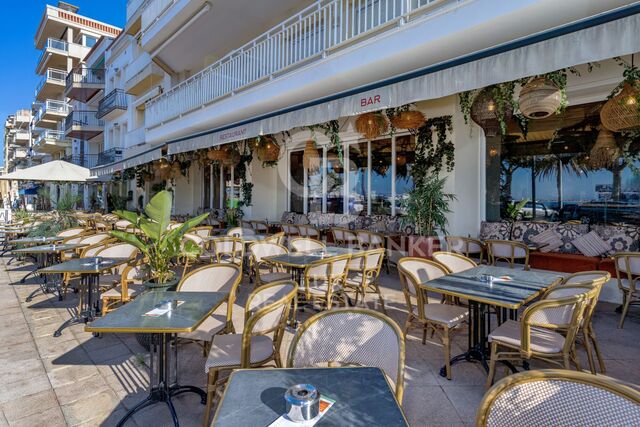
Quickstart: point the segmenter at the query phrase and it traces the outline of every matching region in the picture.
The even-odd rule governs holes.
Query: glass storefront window
[[[323,196],[323,179],[322,166],[316,171],[311,172],[307,171],[307,212],[322,212]],[[318,154],[322,160],[323,154],[323,150],[318,148]]]
[[[326,212],[339,214],[343,213],[344,176],[344,166],[338,155],[337,151],[333,148],[328,150],[327,151],[327,155],[326,178],[327,182],[326,191],[327,195],[326,200]]]
[[[379,140],[371,141],[371,215],[390,215],[392,212],[391,206],[392,200],[392,139]]]
[[[400,215],[404,214],[402,206],[405,195],[413,189],[413,180],[411,174],[411,169],[415,162],[415,141],[413,136],[407,135],[396,137],[396,151],[395,162],[396,166],[395,179],[395,211],[396,215]]]
[[[303,151],[296,151],[290,153],[290,211],[302,214],[304,211],[304,176],[303,155]]]
[[[594,164],[590,156],[600,130],[598,103],[570,107],[566,112],[562,121],[553,116],[549,119],[535,120],[526,140],[519,133],[513,133],[503,140],[492,138],[487,140],[486,165],[486,207],[487,219],[494,221],[506,218],[505,211],[509,203],[528,200],[520,214],[523,219],[550,221],[576,221],[594,223],[619,223],[640,224],[640,174],[635,173],[640,165],[637,156],[640,151],[640,139],[631,134],[616,134],[616,142],[619,148],[628,150],[626,154],[614,157],[612,164],[605,166]]]
[[[368,142],[365,141],[349,145],[349,176],[348,203],[349,213],[354,215],[367,214],[368,192]]]

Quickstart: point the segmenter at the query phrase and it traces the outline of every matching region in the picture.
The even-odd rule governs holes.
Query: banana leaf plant
[[[189,240],[183,243],[183,235],[207,218],[208,212],[184,222],[181,226],[169,229],[172,203],[172,194],[165,190],[156,194],[145,207],[143,214],[122,210],[113,211],[117,216],[132,223],[142,233],[138,234],[120,231],[111,231],[111,235],[138,248],[145,255],[145,261],[148,266],[151,279],[158,283],[167,283],[175,278],[175,272],[171,269],[172,260],[182,258],[195,259],[201,254],[201,247]]]

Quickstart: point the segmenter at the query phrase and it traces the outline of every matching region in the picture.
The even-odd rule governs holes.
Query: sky
[[[18,109],[29,108],[34,100],[34,91],[41,77],[35,74],[36,63],[40,55],[40,51],[35,50],[34,39],[36,31],[44,12],[46,4],[57,5],[57,0],[28,0],[22,2],[14,3],[8,16],[3,22],[0,40],[0,49],[5,52],[2,66],[0,70],[0,117],[2,128],[0,132],[4,133],[4,122],[7,116],[15,113]],[[120,27],[124,27],[126,16],[126,0],[68,0],[67,2],[79,7],[79,14]],[[0,144],[0,162],[4,162],[3,144]]]

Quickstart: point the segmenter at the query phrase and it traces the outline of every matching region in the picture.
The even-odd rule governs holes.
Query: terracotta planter
[[[429,237],[414,235],[409,235],[408,238],[408,248],[409,256],[414,257],[418,257],[422,258],[431,259],[434,252],[441,250],[441,242],[439,237]]]

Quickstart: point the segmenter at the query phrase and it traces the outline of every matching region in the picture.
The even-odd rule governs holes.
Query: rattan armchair
[[[243,332],[239,334],[214,335],[205,365],[205,371],[207,375],[207,399],[203,422],[203,427],[208,426],[214,396],[218,386],[218,378],[220,371],[263,366],[273,361],[277,367],[282,367],[280,349],[286,323],[291,306],[297,292],[297,284],[292,281],[284,281],[262,286],[249,295],[245,308],[245,322]]]
[[[574,290],[570,296],[556,299],[547,299],[541,300],[529,306],[522,314],[520,321],[509,320],[503,323],[489,334],[488,340],[491,344],[491,351],[486,388],[490,387],[494,379],[496,363],[500,361],[527,361],[531,359],[536,359],[559,365],[565,369],[570,369],[571,361],[579,371],[580,365],[575,353],[575,339],[590,300],[595,297],[596,288],[590,287],[584,289]]]
[[[445,266],[450,273],[456,273],[464,271],[472,268],[477,267],[477,263],[471,259],[461,254],[453,252],[437,251],[432,254],[432,258],[439,263]]]
[[[501,380],[486,393],[477,410],[475,427],[535,427],[543,425],[566,426],[626,426],[637,425],[640,418],[640,392],[614,379],[604,376],[558,369],[548,369],[517,373]]]
[[[385,304],[380,290],[379,279],[381,269],[385,255],[385,248],[377,248],[353,254],[348,264],[348,272],[345,284],[346,288],[355,292],[355,306],[360,298],[363,307],[366,307],[366,294],[377,294],[383,312],[386,314]]]
[[[429,303],[426,290],[419,285],[423,283],[449,274],[447,269],[439,263],[421,258],[405,257],[398,260],[398,270],[408,313],[403,332],[404,332],[405,338],[410,328],[416,326],[423,330],[422,343],[426,345],[427,331],[437,334],[444,349],[444,359],[447,378],[451,380],[450,352],[451,334],[462,326],[468,320],[468,310],[463,307],[447,304]]]
[[[385,255],[386,255],[383,259],[383,263],[385,264],[387,273],[389,273],[389,255],[386,250],[386,244],[385,246],[386,239],[383,234],[367,230],[357,230],[356,235],[358,243],[358,247],[363,250],[374,249],[385,249]]]
[[[348,265],[351,255],[346,254],[337,256],[324,258],[317,260],[306,267],[304,273],[304,289],[300,291],[303,293],[306,302],[319,303],[324,305],[328,311],[332,308],[334,298],[339,298],[345,306],[347,303],[344,288],[348,269]]]
[[[268,236],[263,240],[263,242],[270,243],[274,243],[280,245],[284,245],[285,236],[285,232],[279,232]]]
[[[227,230],[226,235],[230,237],[235,237],[240,238],[245,235],[253,235],[256,233],[255,232],[252,228],[248,227],[232,227]]]
[[[224,236],[222,237],[216,238],[211,241],[212,250],[215,255],[215,259],[217,263],[231,263],[242,267],[244,259],[244,243],[241,238],[235,237]]]
[[[142,261],[142,259],[124,266],[121,273],[119,282],[116,286],[101,293],[100,297],[102,301],[102,307],[101,309],[102,315],[114,310],[118,307],[125,304],[139,295],[146,290],[146,286],[142,283],[148,279],[148,271]]]
[[[240,267],[232,264],[211,264],[196,269],[183,276],[175,289],[180,292],[222,292],[228,295],[226,303],[217,308],[194,332],[178,334],[178,338],[199,343],[203,346],[204,357],[208,353],[211,342],[215,335],[221,333],[234,333],[235,329],[232,320],[233,308],[236,298],[237,290],[242,278]]]
[[[623,328],[625,319],[630,305],[636,305],[640,303],[640,289],[637,287],[640,279],[640,252],[624,252],[618,253],[613,256],[616,268],[616,272],[618,287],[622,293],[623,301],[621,316],[619,324],[619,328]]]
[[[267,222],[266,221],[252,220],[251,222],[250,220],[251,228],[258,234],[267,234],[269,230],[269,226]]]
[[[376,311],[358,308],[345,308],[318,313],[307,320],[298,328],[289,348],[287,366],[292,368],[348,365],[371,366],[380,368],[393,383],[398,401],[401,405],[404,388],[405,352],[405,338],[397,323],[390,318]]]
[[[282,227],[283,232],[287,238],[300,235],[300,233],[299,229],[297,225],[284,223],[283,222]]]
[[[264,258],[270,256],[274,256],[288,253],[287,248],[279,244],[264,242],[255,242],[249,248],[250,256],[249,260],[250,264],[250,281],[254,279],[256,287],[275,282],[290,279],[292,275],[283,268],[272,263],[265,261]]]
[[[334,244],[338,246],[349,247],[357,247],[358,239],[356,233],[352,231],[347,228],[339,227],[333,227],[330,229],[332,234]]]
[[[484,244],[480,240],[461,236],[446,236],[445,240],[447,244],[448,251],[454,252],[463,255],[468,258],[472,258],[477,257],[477,262],[482,264],[485,250]]]
[[[510,268],[515,268],[516,264],[516,261],[523,261],[523,270],[529,270],[529,250],[528,246],[522,243],[508,240],[486,240],[485,243],[488,256],[489,264],[496,266],[501,261],[508,263]]]
[[[298,238],[293,238],[288,242],[292,252],[305,252],[319,250],[323,250],[327,247],[323,242],[315,239],[304,237],[296,237]]]
[[[321,234],[319,230],[315,227],[311,225],[298,225],[298,231],[300,236],[318,240],[320,240]]]
[[[213,226],[207,225],[202,225],[200,226],[196,226],[189,230],[188,231],[189,234],[194,234],[204,238],[211,236],[213,233]]]

